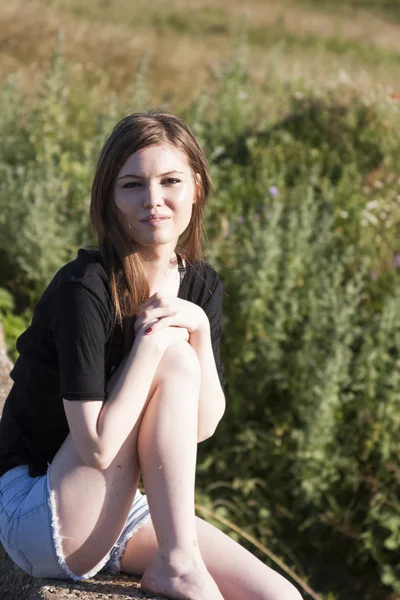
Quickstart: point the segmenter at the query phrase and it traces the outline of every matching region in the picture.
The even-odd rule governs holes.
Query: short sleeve
[[[210,323],[211,336],[211,340],[216,366],[222,388],[225,388],[225,381],[224,372],[225,370],[220,357],[220,344],[222,329],[222,285],[219,279],[218,275],[214,269],[212,269],[212,274],[208,282],[206,299],[201,306],[207,315]]]
[[[52,313],[52,331],[57,352],[60,378],[60,396],[68,400],[102,400],[106,399],[105,364],[105,353],[108,331],[108,323],[107,312],[96,295],[79,282],[73,282],[69,281],[60,285],[58,289],[54,292],[56,296]]]

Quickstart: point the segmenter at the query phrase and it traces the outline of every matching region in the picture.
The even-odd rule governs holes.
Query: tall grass
[[[127,97],[132,84],[132,75],[149,49],[153,55],[148,76],[148,85],[152,104],[165,103],[187,108],[205,86],[215,88],[215,71],[219,62],[228,58],[232,44],[244,20],[248,25],[248,43],[252,48],[252,60],[247,64],[251,75],[258,81],[264,76],[267,62],[279,45],[281,78],[290,80],[294,72],[314,78],[319,86],[331,77],[332,71],[345,70],[356,80],[368,78],[370,86],[377,82],[394,87],[400,76],[399,44],[399,24],[370,11],[350,9],[354,2],[346,3],[348,7],[334,10],[332,2],[294,2],[290,0],[248,0],[245,6],[240,0],[169,0],[157,0],[150,4],[142,1],[110,3],[97,0],[82,3],[75,0],[16,0],[12,3],[0,5],[0,33],[4,40],[0,73],[0,81],[4,81],[8,74],[19,72],[26,92],[34,94],[40,87],[42,76],[47,70],[57,43],[57,33],[61,27],[65,33],[64,52],[72,79],[77,83],[87,80],[93,86],[105,79],[110,88]]]

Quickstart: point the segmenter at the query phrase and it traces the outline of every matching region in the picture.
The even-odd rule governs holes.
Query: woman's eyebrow
[[[176,173],[183,175],[184,175],[184,173],[176,170],[172,170],[155,176],[159,178],[161,178],[162,177]],[[134,174],[125,174],[117,178],[118,180],[121,179],[128,177],[136,178],[141,179],[145,179],[147,178]]]

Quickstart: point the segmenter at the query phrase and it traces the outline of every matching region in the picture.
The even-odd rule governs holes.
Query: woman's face
[[[119,172],[114,185],[114,197],[116,205],[120,212],[120,219],[128,234],[138,245],[150,247],[174,242],[174,248],[180,235],[184,232],[190,221],[195,195],[195,185],[192,173],[185,156],[180,150],[170,144],[166,143],[144,148],[136,152],[129,157]],[[159,215],[161,220],[155,221],[149,221],[150,216]]]

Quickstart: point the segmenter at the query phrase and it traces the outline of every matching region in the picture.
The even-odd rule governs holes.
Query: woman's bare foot
[[[146,591],[166,596],[167,598],[179,600],[224,600],[220,592],[218,587],[208,571],[201,557],[196,558],[185,556],[180,557],[176,555],[173,557],[165,555],[159,551],[152,562],[145,571],[141,580],[141,587]]]

